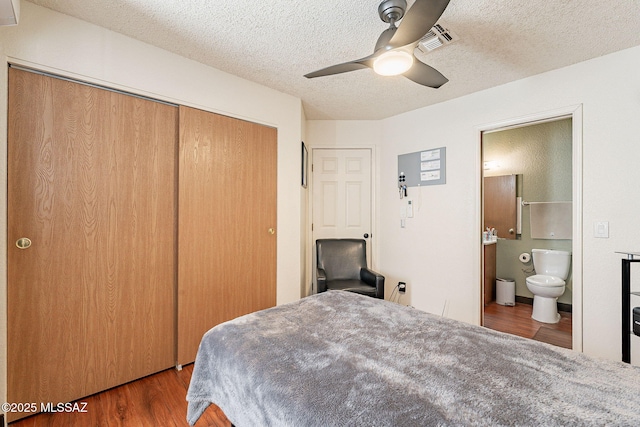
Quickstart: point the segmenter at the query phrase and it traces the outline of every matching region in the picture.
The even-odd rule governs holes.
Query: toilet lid
[[[527,278],[526,281],[535,285],[545,287],[557,287],[565,285],[565,281],[558,277],[546,275],[534,275]]]

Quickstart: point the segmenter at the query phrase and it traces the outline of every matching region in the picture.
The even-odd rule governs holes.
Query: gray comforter
[[[640,369],[621,363],[597,360],[576,352],[439,317],[389,302],[340,291],[330,291],[288,304],[251,314],[217,326],[205,334],[200,345],[188,394],[188,422],[193,425],[211,402],[217,404],[236,426],[514,426],[621,426],[640,426]]]

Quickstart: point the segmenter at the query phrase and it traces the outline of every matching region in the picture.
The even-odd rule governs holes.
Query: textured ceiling
[[[640,0],[452,0],[438,23],[456,33],[460,40],[423,56],[423,60],[451,80],[438,90],[420,86],[403,77],[380,77],[369,69],[308,80],[302,75],[327,66],[360,58],[370,54],[379,35],[388,25],[380,20],[376,9],[381,0],[226,0],[29,0],[34,3],[90,22],[246,79],[301,98],[308,119],[380,119],[635,46],[640,44]],[[604,82],[615,76],[602,76]]]

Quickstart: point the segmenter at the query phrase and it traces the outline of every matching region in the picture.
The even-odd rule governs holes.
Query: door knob
[[[24,237],[19,239],[16,242],[16,246],[20,249],[26,249],[30,247],[32,242],[31,241],[29,238]]]
[[[366,233],[362,236],[366,239],[367,238],[369,238],[369,234],[367,233]]]
[[[268,233],[272,235],[275,234],[275,229],[273,228],[269,228],[268,231]]]
[[[512,228],[510,228],[508,232],[510,233],[508,234],[514,234],[514,229]]]

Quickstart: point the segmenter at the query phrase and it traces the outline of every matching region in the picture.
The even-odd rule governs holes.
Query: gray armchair
[[[367,268],[366,253],[366,241],[361,239],[319,239],[316,241],[317,269],[316,276],[318,293],[328,290],[343,290],[371,296],[377,298],[384,299],[384,276],[377,273]]]

